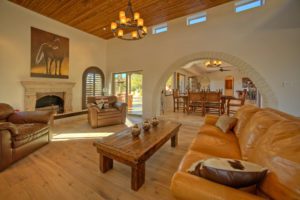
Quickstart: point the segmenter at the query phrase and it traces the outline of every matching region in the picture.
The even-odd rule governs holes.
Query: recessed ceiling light
[[[106,31],[106,27],[103,27],[102,30]]]

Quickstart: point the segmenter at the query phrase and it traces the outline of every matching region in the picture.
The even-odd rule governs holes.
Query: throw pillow
[[[103,103],[103,99],[98,99],[94,101],[96,102],[94,103],[98,104]]]
[[[236,188],[238,188],[250,186],[259,182],[264,178],[267,172],[267,168],[265,168],[257,164],[245,161],[232,159],[218,158],[210,158],[205,160],[201,160],[193,164],[188,170],[188,172],[194,175],[225,185]]]
[[[97,104],[97,105],[99,109],[103,109],[104,104],[102,103],[101,103]]]
[[[221,129],[224,133],[228,133],[236,124],[237,122],[237,118],[226,116],[228,115],[223,115],[219,117],[215,125],[217,127]]]
[[[110,107],[109,103],[104,103],[104,108],[107,109]]]

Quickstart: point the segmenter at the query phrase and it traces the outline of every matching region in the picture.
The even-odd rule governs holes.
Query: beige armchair
[[[118,124],[124,124],[126,120],[127,107],[127,103],[117,102],[117,97],[115,96],[94,96],[92,97],[88,97],[88,121],[91,127],[94,128]],[[101,106],[103,102],[108,105],[104,106],[106,105]]]

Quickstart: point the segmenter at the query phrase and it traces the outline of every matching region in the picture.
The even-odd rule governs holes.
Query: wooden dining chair
[[[181,97],[178,89],[173,89],[173,109],[174,113],[177,109],[178,112],[179,109],[183,109],[181,110],[185,111],[185,103],[184,98]]]
[[[187,104],[188,110],[187,108],[188,112],[188,115],[191,111],[196,112],[197,109],[201,109],[200,110],[203,116],[204,114],[204,108],[205,96],[205,92],[188,92],[188,106]]]
[[[206,97],[204,106],[205,108],[205,113],[217,113],[219,115],[223,114],[222,113],[222,102],[221,98],[222,94],[220,91],[211,91],[206,93]]]
[[[227,115],[233,114],[236,113],[237,109],[245,104],[245,102],[247,94],[247,90],[245,89],[242,94],[240,98],[232,98],[228,99],[227,104]]]

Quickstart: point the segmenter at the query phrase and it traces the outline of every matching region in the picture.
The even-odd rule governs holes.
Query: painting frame
[[[69,39],[65,37],[52,33],[33,27],[31,27],[31,54],[30,73],[31,77],[56,78],[65,79],[69,79]]]

